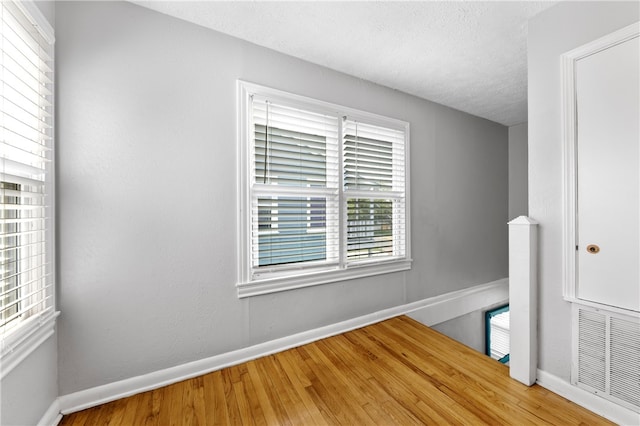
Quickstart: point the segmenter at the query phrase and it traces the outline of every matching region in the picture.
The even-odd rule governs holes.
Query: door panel
[[[577,231],[578,235],[577,270],[577,298],[632,310],[640,311],[640,125],[640,100],[639,41],[637,37],[576,61],[577,120]],[[599,250],[587,251],[588,245],[596,245]]]

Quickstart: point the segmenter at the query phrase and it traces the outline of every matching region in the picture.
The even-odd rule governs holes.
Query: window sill
[[[410,270],[412,261],[408,259],[403,260],[356,266],[345,269],[336,269],[318,272],[312,272],[283,277],[264,279],[243,283],[237,284],[238,297],[242,298],[267,294],[318,285],[372,276],[377,275]]]
[[[0,370],[0,380],[8,374],[34,351],[54,333],[56,319],[60,312],[51,312],[44,315],[30,318],[13,330],[6,336],[0,336],[0,364],[2,367]]]

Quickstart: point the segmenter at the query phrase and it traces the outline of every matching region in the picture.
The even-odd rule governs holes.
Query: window
[[[485,353],[492,358],[497,360],[505,364],[509,364],[510,352],[510,347],[509,304],[502,307],[490,310],[485,312]]]
[[[53,74],[52,53],[53,31],[34,5],[26,2],[1,2],[0,7],[1,67],[0,106],[1,131],[0,148],[0,344],[3,362],[6,354],[12,354],[19,343],[23,343],[48,318],[53,318],[54,297],[52,251],[52,135],[52,86]]]
[[[240,208],[239,233],[240,259],[238,293],[242,297],[376,274],[409,269],[409,213],[407,195],[408,123],[306,98],[239,81]]]

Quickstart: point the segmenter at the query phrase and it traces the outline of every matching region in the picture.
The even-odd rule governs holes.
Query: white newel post
[[[511,377],[529,386],[536,382],[537,360],[537,222],[525,216],[521,216],[509,222],[509,289],[510,333],[510,353],[509,364]]]

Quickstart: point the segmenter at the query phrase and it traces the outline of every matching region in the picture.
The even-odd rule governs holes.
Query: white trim
[[[510,377],[528,386],[535,384],[536,376],[538,348],[537,325],[538,320],[537,283],[538,222],[525,216],[520,216],[508,223],[509,231],[509,290],[511,311],[510,318]]]
[[[362,120],[375,125],[392,128],[397,130],[406,131],[409,123],[405,121],[373,113],[304,96],[299,95],[284,91],[241,80],[236,80],[241,93],[247,94],[252,93],[265,97],[274,98],[286,102],[287,105],[324,114],[334,114],[340,117],[346,115],[350,118]]]
[[[237,180],[237,196],[239,217],[237,223],[237,266],[238,264],[237,276],[238,282],[248,282],[250,278],[250,260],[247,254],[251,248],[248,232],[251,221],[251,217],[249,193],[249,182],[251,181],[249,169],[249,165],[247,160],[250,154],[248,144],[244,142],[249,138],[250,131],[249,126],[249,87],[238,79],[237,84],[237,139],[236,144],[237,148],[237,168],[239,172],[239,176]]]
[[[22,0],[14,2],[21,11],[49,44],[54,44],[55,40],[55,32],[52,26],[35,3],[33,0]]]
[[[532,226],[540,224],[537,221],[526,216],[518,216],[518,217],[508,222],[507,224],[513,226]]]
[[[623,42],[640,35],[640,21],[630,25],[563,54],[561,58],[561,108],[562,114],[561,121],[563,136],[563,247],[562,251],[563,263],[563,295],[566,301],[584,303],[577,297],[576,265],[576,248],[578,244],[577,225],[576,219],[577,211],[576,199],[577,195],[576,132],[577,114],[575,76],[575,67],[578,60]]]
[[[509,280],[506,278],[492,282],[426,299],[414,303],[419,304],[427,302],[424,306],[418,306],[408,311],[410,317],[426,325],[430,326],[438,324],[487,307],[499,303],[508,302],[509,298]]]
[[[374,265],[360,266],[362,267],[355,266],[345,269],[339,269],[327,270],[260,280],[256,280],[243,284],[237,285],[238,297],[241,298],[301,288],[340,281],[344,281],[359,278],[382,274],[405,271],[411,269],[411,260],[402,260],[385,263],[378,263]]]
[[[8,374],[18,365],[40,346],[44,342],[55,333],[56,318],[60,312],[52,312],[47,315],[41,316],[34,316],[21,325],[21,329],[12,331],[10,335],[0,341],[2,348],[0,356],[0,380]]]
[[[386,309],[348,320],[240,349],[192,362],[69,394],[59,397],[60,410],[64,414],[68,414],[139,393],[151,390],[227,367],[279,352],[362,327],[404,314],[413,313],[412,317],[426,318],[426,324],[431,325],[449,320],[464,314],[502,301],[507,293],[508,279],[502,279],[497,281]],[[433,311],[421,315],[420,310]]]
[[[579,405],[609,420],[622,425],[636,425],[640,424],[640,414],[614,403],[594,394],[572,385],[568,382],[556,376],[539,369],[537,371],[537,384]]]
[[[574,59],[564,54],[561,58],[562,102],[562,111],[563,149],[563,240],[563,295],[566,300],[575,300],[576,283],[575,279],[576,257],[576,172],[576,154],[575,150],[576,114],[575,96]]]
[[[571,300],[572,305],[576,305],[589,307],[594,309],[617,314],[625,316],[625,317],[640,318],[640,312],[626,309],[591,301],[575,298],[577,299]]]
[[[39,426],[54,426],[58,425],[62,418],[62,413],[60,412],[60,408],[58,399],[56,399],[47,410],[37,424]]]

